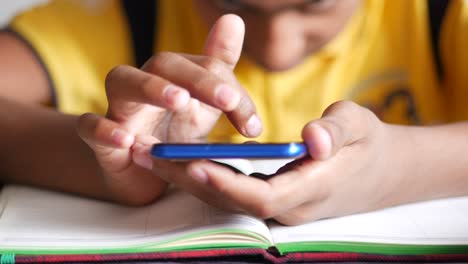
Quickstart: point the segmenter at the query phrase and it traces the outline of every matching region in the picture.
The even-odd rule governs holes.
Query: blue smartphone
[[[298,158],[307,155],[307,147],[302,143],[264,143],[228,144],[222,143],[192,144],[181,144],[161,143],[152,145],[151,153],[154,158],[163,159],[223,159],[232,158],[255,159],[277,159]]]

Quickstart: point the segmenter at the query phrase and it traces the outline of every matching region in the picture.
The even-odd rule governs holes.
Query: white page
[[[266,159],[268,160],[260,159],[253,159],[255,160],[251,160],[252,166],[253,167],[255,172],[257,172],[265,174],[272,174],[276,173],[278,169],[279,169],[288,163],[294,160],[295,159]]]
[[[236,168],[241,171],[245,174],[248,175],[255,172],[259,173],[268,174],[272,174],[276,173],[278,169],[290,162],[294,159],[211,159],[214,161],[226,164]]]
[[[3,210],[0,216],[0,248],[24,247],[29,246],[47,248],[109,248],[127,245],[138,245],[142,243],[164,241],[184,234],[188,231],[204,231],[219,228],[236,228],[259,232],[263,236],[269,237],[269,230],[263,222],[252,217],[239,215],[229,214],[212,208],[190,195],[173,189],[160,200],[149,206],[138,208],[127,207],[105,202],[31,188],[16,186],[8,186],[3,189],[0,199],[3,206]]]
[[[282,226],[274,223],[270,223],[270,229],[275,243],[318,241],[343,241],[389,243],[406,244],[468,244],[468,197],[459,197],[404,205],[373,212],[317,221],[302,225],[293,227]]]

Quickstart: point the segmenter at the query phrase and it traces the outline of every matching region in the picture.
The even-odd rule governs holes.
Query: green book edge
[[[422,245],[420,244],[416,245],[400,244],[378,243],[353,242],[333,241],[322,242],[318,241],[316,242],[282,243],[276,244],[276,247],[282,255],[287,253],[296,252],[339,252],[360,253],[384,255],[419,255],[442,254],[459,254],[468,253],[468,245]]]
[[[440,254],[459,254],[468,253],[468,245],[415,245],[401,244],[336,241],[323,241],[307,242],[285,243],[279,243],[275,245],[271,245],[269,241],[255,233],[239,229],[218,229],[191,233],[175,238],[158,242],[150,242],[137,245],[122,247],[87,249],[80,248],[68,249],[30,248],[0,248],[0,255],[33,255],[56,254],[108,254],[131,253],[164,252],[172,251],[239,248],[261,248],[266,249],[273,246],[283,255],[288,253],[297,252],[339,252],[360,253],[390,255],[417,255]],[[212,235],[229,233],[242,235],[256,239],[259,242],[228,242],[199,244],[176,246],[164,246],[167,244],[190,239],[206,237]]]
[[[109,254],[130,253],[165,252],[171,251],[194,250],[230,248],[263,248],[265,249],[271,246],[270,242],[261,236],[254,233],[238,229],[216,229],[218,230],[213,230],[197,232],[164,241],[144,243],[132,246],[95,249],[72,248],[62,249],[59,248],[55,249],[43,248],[37,247],[28,249],[26,248],[0,248],[0,254],[32,255],[59,254]],[[180,246],[163,246],[166,244],[196,238],[201,238],[212,235],[221,234],[227,234],[229,233],[244,235],[247,237],[251,237],[258,240],[258,242],[233,242],[211,243]]]

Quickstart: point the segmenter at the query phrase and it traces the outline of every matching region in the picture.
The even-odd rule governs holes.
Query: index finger
[[[173,110],[181,109],[187,105],[190,99],[190,95],[188,91],[160,77],[129,66],[122,65],[116,67],[107,74],[106,81],[106,93],[109,105],[107,116],[116,121],[125,121],[139,110],[143,104],[147,104]]]
[[[241,55],[245,33],[245,25],[243,21],[238,15],[228,14],[221,17],[212,28],[205,44],[205,49],[204,53],[209,57],[215,58],[222,61],[232,70],[234,69]],[[244,90],[243,95],[237,107],[232,111],[226,113],[232,124],[243,134],[249,137],[255,137],[260,135],[262,131],[262,123],[259,117],[256,113],[256,109],[254,104]]]
[[[187,54],[179,54],[183,57],[204,68],[209,72],[220,77],[230,83],[230,89],[234,89],[234,93],[239,93],[240,97],[234,108],[229,111],[225,111],[226,115],[239,132],[248,137],[255,137],[260,135],[262,131],[262,123],[257,112],[256,106],[247,92],[238,81],[231,69],[228,68],[226,63],[219,60],[206,57]],[[234,98],[232,95],[228,95],[221,93],[217,93],[219,95],[225,96],[227,100],[232,102]],[[199,98],[206,103],[214,100],[208,96],[207,99]],[[216,98],[216,91],[210,96]],[[202,91],[209,93],[210,89]],[[190,94],[193,96],[197,97],[197,94]],[[179,70],[182,67],[177,66]],[[197,74],[200,76],[203,74]]]
[[[245,26],[243,21],[239,16],[228,14],[219,18],[211,30],[205,44],[205,55],[218,59],[224,62],[232,69],[234,69],[239,59],[242,50],[245,32]]]

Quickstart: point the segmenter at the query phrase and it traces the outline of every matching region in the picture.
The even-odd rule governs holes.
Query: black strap
[[[439,40],[440,38],[440,33],[444,17],[445,17],[446,10],[451,0],[428,0],[430,26],[431,34],[431,38],[434,57],[437,69],[438,76],[441,81],[444,76],[444,72],[443,65],[441,59]]]
[[[155,30],[157,27],[156,23],[157,5],[157,0],[122,0],[122,6],[124,9],[127,16],[132,38],[135,61],[135,66],[140,67],[152,56],[154,49],[155,37]]]

